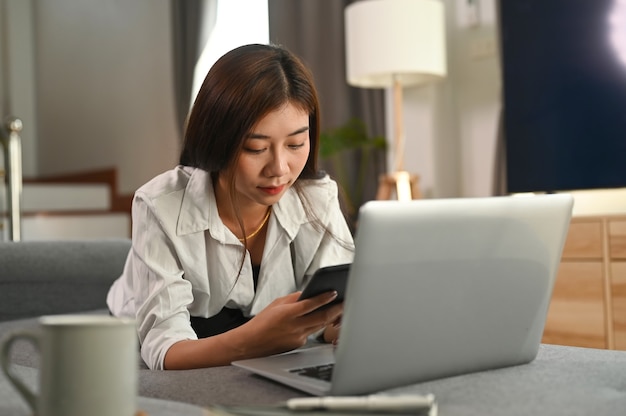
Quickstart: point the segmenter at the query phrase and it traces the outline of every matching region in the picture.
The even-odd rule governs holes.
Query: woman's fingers
[[[329,291],[313,297],[297,301],[297,304],[300,306],[299,315],[305,315],[311,313],[321,307],[335,300],[338,295],[337,291]]]
[[[297,292],[277,299],[247,324],[254,327],[259,341],[259,346],[263,345],[258,352],[269,350],[273,352],[280,350],[284,351],[304,345],[308,336],[330,326],[340,321],[343,309],[343,304],[331,305],[325,308],[319,309],[336,298],[336,293],[324,293],[309,299],[299,300],[299,293]]]

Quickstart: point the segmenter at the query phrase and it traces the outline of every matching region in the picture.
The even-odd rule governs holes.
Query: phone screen
[[[337,265],[320,268],[315,272],[304,289],[299,299],[300,300],[316,296],[317,295],[334,290],[337,291],[338,295],[332,302],[322,307],[323,308],[334,304],[341,303],[344,299],[350,264],[340,264],[342,265]]]

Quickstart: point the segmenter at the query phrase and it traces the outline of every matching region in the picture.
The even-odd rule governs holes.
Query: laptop
[[[572,196],[564,194],[418,200],[405,202],[393,201],[371,201],[361,206],[355,240],[355,257],[349,270],[339,342],[336,347],[324,344],[267,357],[236,361],[231,364],[313,395],[360,395],[445,377],[528,363],[535,359],[541,342],[545,321],[573,207]],[[328,377],[324,380],[318,379],[315,367]]]

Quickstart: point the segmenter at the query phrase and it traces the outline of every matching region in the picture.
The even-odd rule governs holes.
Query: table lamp
[[[419,197],[419,191],[416,184],[418,178],[404,170],[404,135],[402,107],[403,103],[402,91],[404,87],[432,83],[446,76],[445,21],[444,6],[440,0],[363,0],[348,5],[345,10],[346,66],[347,83],[353,86],[365,88],[393,88],[394,143],[393,148],[395,160],[393,174],[381,176],[377,198],[387,199],[391,194],[390,184],[395,184],[397,200],[409,200]]]

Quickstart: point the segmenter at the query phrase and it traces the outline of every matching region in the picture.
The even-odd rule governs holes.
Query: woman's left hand
[[[340,318],[334,322],[326,327],[323,334],[323,338],[325,342],[334,344],[335,346],[338,342],[339,334],[341,326]]]

